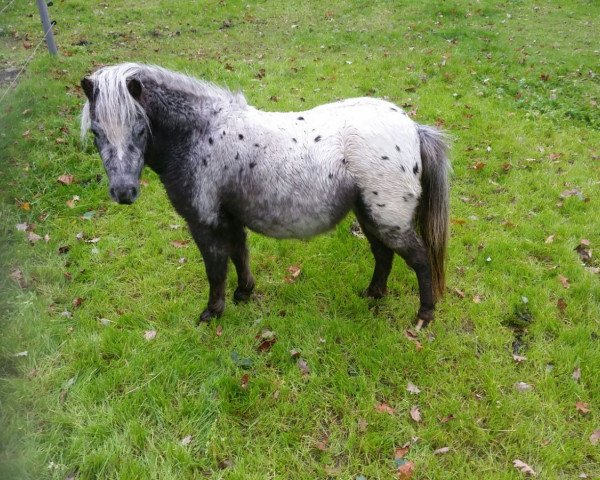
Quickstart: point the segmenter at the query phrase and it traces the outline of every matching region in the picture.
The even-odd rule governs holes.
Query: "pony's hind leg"
[[[246,233],[242,226],[236,226],[231,229],[231,233],[229,237],[230,247],[230,256],[235,267],[238,281],[238,285],[234,293],[234,302],[236,303],[248,301],[251,295],[255,285],[254,279],[251,273],[249,265],[249,254],[246,241]]]
[[[429,259],[426,247],[422,239],[413,228],[402,230],[395,228],[386,228],[379,231],[379,236],[386,245],[402,257],[410,268],[414,270],[417,277],[420,301],[420,306],[418,311],[416,328],[419,329],[428,325],[428,323],[434,319],[434,312],[435,302],[432,287],[432,279]]]
[[[371,230],[375,228],[360,204],[355,209],[355,214],[365,236],[369,242],[375,261],[375,265],[373,275],[370,283],[367,289],[363,292],[363,296],[377,299],[383,297],[387,292],[387,281],[392,267],[394,252],[378,239],[376,235]]]

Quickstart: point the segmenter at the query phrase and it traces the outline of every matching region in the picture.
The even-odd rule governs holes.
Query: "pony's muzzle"
[[[139,189],[138,185],[134,184],[118,184],[110,187],[110,194],[113,199],[120,204],[132,204],[136,199],[139,193]]]

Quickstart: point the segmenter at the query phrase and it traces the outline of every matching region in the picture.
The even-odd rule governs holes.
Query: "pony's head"
[[[81,85],[87,97],[87,101],[82,114],[81,129],[82,139],[86,136],[87,130],[91,130],[94,136],[94,142],[97,148],[108,176],[110,196],[120,204],[132,204],[139,194],[139,181],[144,164],[144,155],[150,134],[148,118],[141,103],[143,95],[143,85],[139,77],[139,66],[135,64],[122,64],[112,67],[106,67],[81,80]]]

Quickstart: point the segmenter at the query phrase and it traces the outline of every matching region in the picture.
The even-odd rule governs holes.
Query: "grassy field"
[[[595,1],[529,2],[458,1],[204,2],[58,1],[49,9],[56,23],[59,58],[49,58],[42,45],[19,81],[0,103],[0,257],[2,262],[0,340],[0,478],[5,479],[325,479],[389,479],[396,478],[433,479],[518,479],[527,476],[512,463],[520,459],[544,479],[600,477],[600,263],[593,254],[600,250],[600,70],[600,4]],[[156,176],[146,171],[141,198],[131,207],[111,203],[99,155],[78,140],[78,117],[84,101],[78,80],[97,66],[131,60],[155,63],[244,91],[249,103],[266,110],[301,110],[341,98],[368,95],[385,97],[403,106],[417,121],[442,126],[453,136],[452,224],[447,291],[433,326],[414,337],[409,333],[418,304],[416,278],[397,258],[386,298],[376,302],[359,297],[373,270],[367,241],[350,234],[351,217],[332,232],[309,241],[280,241],[249,235],[257,293],[251,304],[236,306],[229,301],[224,317],[208,325],[194,325],[208,295],[204,268],[181,219],[173,211]],[[35,2],[16,1],[0,16],[0,68],[22,65],[42,37]],[[74,182],[64,186],[57,178],[73,174]],[[289,266],[301,268],[298,278],[290,280]],[[228,300],[236,279],[230,273]],[[293,355],[296,349],[310,371]]]

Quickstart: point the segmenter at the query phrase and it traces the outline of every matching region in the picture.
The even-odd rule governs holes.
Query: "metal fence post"
[[[57,49],[52,30],[52,26],[49,15],[47,7],[45,0],[37,0],[37,5],[39,10],[44,32],[47,45],[50,54],[55,55],[57,54]]]

